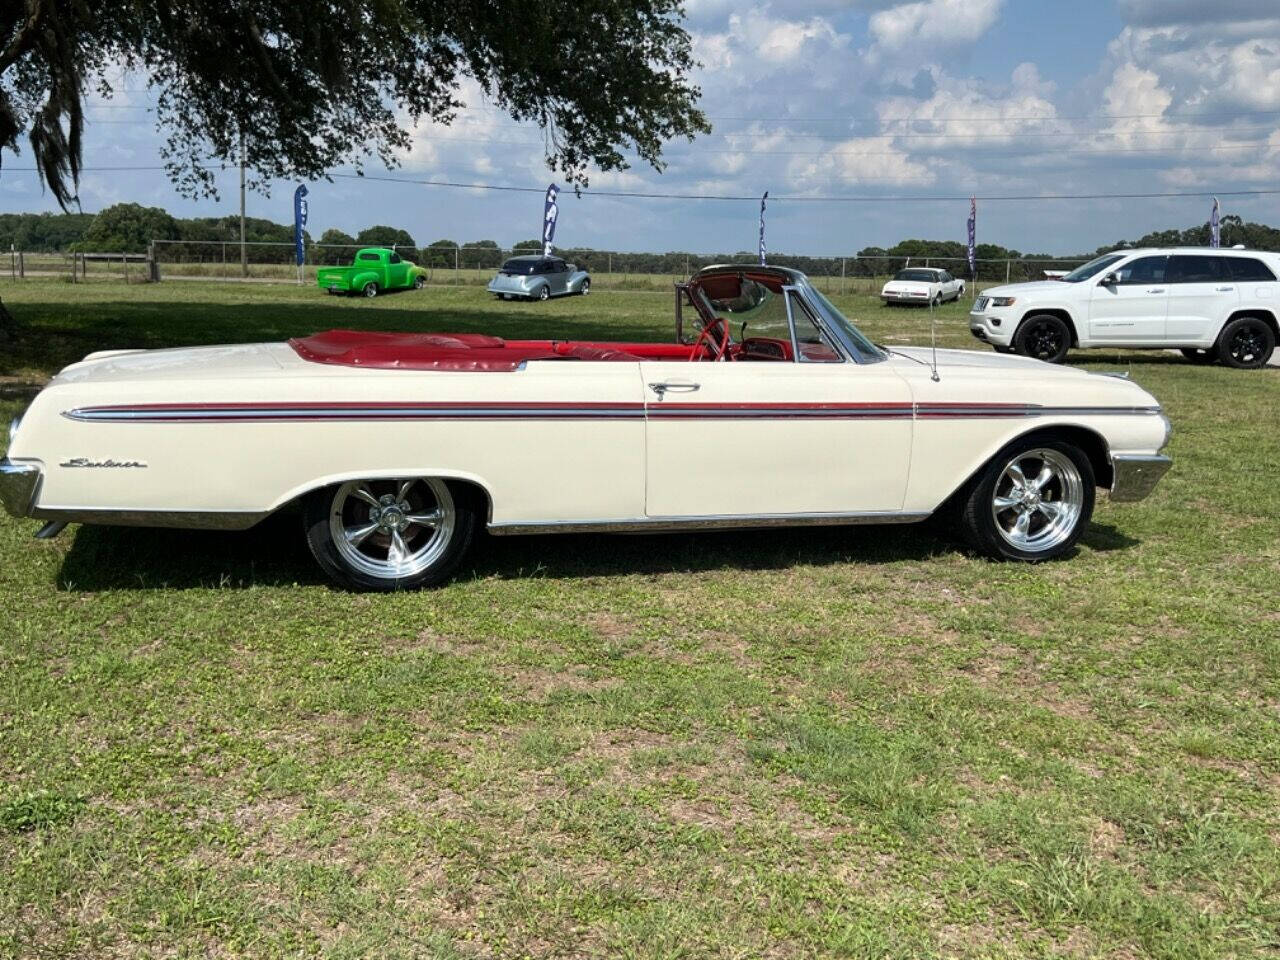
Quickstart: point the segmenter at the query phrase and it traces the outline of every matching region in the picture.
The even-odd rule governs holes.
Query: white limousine
[[[319,565],[339,583],[362,589],[408,588],[440,583],[459,565],[480,523],[493,534],[648,531],[814,524],[909,523],[952,509],[976,548],[997,558],[1036,561],[1070,551],[1090,521],[1097,487],[1118,501],[1144,498],[1167,469],[1168,422],[1152,395],[1128,380],[991,353],[875,346],[798,272],[770,266],[709,267],[676,288],[676,338],[667,344],[504,339],[474,334],[400,334],[334,331],[280,343],[97,353],[61,371],[13,426],[0,473],[0,494],[10,514],[46,520],[40,534],[54,536],[67,522],[243,529],[290,504],[300,504],[306,539]]]

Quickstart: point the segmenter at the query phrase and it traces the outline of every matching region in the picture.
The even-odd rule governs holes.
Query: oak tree
[[[64,209],[75,201],[81,166],[86,97],[91,90],[110,97],[122,76],[142,79],[156,99],[156,121],[164,135],[163,158],[172,181],[187,196],[214,195],[218,164],[237,164],[241,149],[256,186],[272,178],[320,179],[335,166],[376,159],[393,166],[411,144],[413,126],[425,122],[450,123],[462,105],[458,92],[470,77],[492,107],[543,129],[545,159],[571,183],[586,185],[589,168],[613,170],[627,167],[626,150],[661,170],[663,142],[709,130],[691,76],[695,65],[680,0],[540,0],[536,3],[466,0],[133,0],[125,4],[84,0],[13,0],[0,6],[0,154],[19,151],[25,135],[43,181]]]

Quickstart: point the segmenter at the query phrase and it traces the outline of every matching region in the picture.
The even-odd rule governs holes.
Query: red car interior
[[[789,361],[794,358],[790,341],[757,337],[733,344],[728,323],[712,314],[709,300],[730,300],[740,294],[743,279],[751,279],[780,293],[779,278],[765,272],[758,275],[749,270],[742,273],[714,274],[698,280],[691,299],[704,324],[693,344],[571,341],[565,340],[510,340],[477,334],[399,333],[344,330],[332,330],[288,341],[299,356],[309,362],[385,369],[510,372],[525,362],[565,360],[635,362],[649,360],[704,361],[718,359],[752,361]],[[804,343],[800,346],[804,359],[822,361],[839,360],[839,356],[823,344]]]
[[[475,371],[510,372],[523,362],[535,360],[561,360],[638,362],[648,360],[703,360],[713,356],[701,342],[697,347],[675,343],[592,342],[549,340],[509,340],[477,334],[430,334],[333,330],[288,341],[298,356],[311,362],[382,369]],[[756,338],[731,348],[731,358],[749,360],[785,360],[791,357],[790,344],[783,341]]]

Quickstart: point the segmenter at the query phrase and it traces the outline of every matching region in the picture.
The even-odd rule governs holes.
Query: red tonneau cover
[[[311,362],[385,369],[510,372],[530,360],[639,361],[646,358],[689,359],[690,348],[677,344],[623,344],[541,340],[506,341],[501,338],[476,334],[392,333],[343,330],[333,330],[302,338],[290,339],[289,344],[300,357]]]

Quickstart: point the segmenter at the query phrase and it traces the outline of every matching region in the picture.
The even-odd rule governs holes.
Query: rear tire
[[[1037,562],[1055,559],[1071,549],[1087,529],[1094,507],[1096,489],[1094,473],[1088,457],[1076,446],[1056,439],[1019,438],[1005,447],[984,466],[961,501],[960,524],[967,541],[978,551],[995,559]]]
[[[417,276],[414,280],[412,286],[414,290],[420,290],[424,288],[425,284],[425,278],[421,276]]]
[[[363,296],[368,299],[376,298],[379,292],[378,283],[370,281],[362,289]]]
[[[1226,325],[1221,334],[1217,346],[1218,359],[1226,365],[1238,369],[1258,369],[1266,366],[1275,349],[1275,334],[1267,323],[1260,318],[1247,316],[1237,318]]]
[[[436,478],[378,479],[338,484],[312,492],[303,502],[304,531],[310,551],[323,571],[338,585],[361,591],[409,590],[439,585],[452,575],[469,549],[474,537],[477,513],[469,490]]]
[[[550,291],[548,286],[544,285],[538,290],[537,299],[540,301],[547,301],[550,297]]]
[[[1202,365],[1209,365],[1215,363],[1217,359],[1216,351],[1212,349],[1186,348],[1181,348],[1182,355],[1193,364]]]
[[[589,295],[590,291],[590,280],[588,279],[583,281],[582,287],[578,294],[584,296]]]
[[[1017,353],[1051,363],[1061,363],[1066,357],[1071,344],[1071,333],[1066,323],[1059,316],[1048,314],[1030,316],[1021,324],[1014,338],[1013,345]]]

